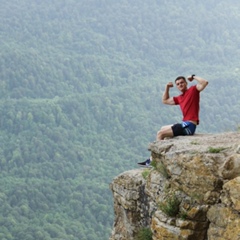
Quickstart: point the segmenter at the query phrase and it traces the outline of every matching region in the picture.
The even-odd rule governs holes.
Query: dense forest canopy
[[[147,145],[155,139],[155,135],[160,126],[173,123],[181,120],[181,114],[178,107],[164,106],[161,102],[161,96],[166,83],[175,79],[179,75],[188,75],[195,74],[208,79],[209,85],[201,94],[201,105],[200,124],[196,132],[211,132],[236,131],[239,127],[240,102],[239,98],[240,84],[239,76],[240,72],[239,58],[240,52],[240,2],[235,0],[182,1],[172,0],[115,1],[109,0],[20,0],[11,0],[2,4],[0,11],[0,43],[1,47],[0,70],[0,171],[0,240],[48,240],[52,239],[85,240],[108,239],[113,222],[112,196],[108,186],[114,176],[126,170],[137,167],[135,163],[148,157]],[[178,94],[175,88],[170,90],[172,95]]]

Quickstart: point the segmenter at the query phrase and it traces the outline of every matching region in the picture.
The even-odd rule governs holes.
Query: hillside
[[[189,1],[185,4],[174,1],[129,1],[114,2],[108,0],[98,1],[56,0],[52,1],[12,0],[5,3],[0,10],[0,42],[1,46],[0,71],[0,136],[1,140],[0,153],[0,211],[2,228],[0,232],[0,238],[9,240],[64,239],[104,240],[109,237],[113,222],[113,201],[109,188],[109,184],[114,176],[128,169],[135,168],[138,161],[148,157],[147,144],[155,138],[155,134],[161,125],[175,122],[181,119],[180,113],[177,107],[169,107],[161,105],[161,95],[166,83],[175,79],[179,75],[188,75],[193,73],[208,79],[209,85],[201,96],[201,124],[196,132],[215,132],[234,131],[238,129],[240,106],[238,98],[240,88],[239,79],[239,51],[240,31],[238,25],[240,18],[240,3],[236,1]],[[172,90],[172,94],[178,94],[176,90]]]

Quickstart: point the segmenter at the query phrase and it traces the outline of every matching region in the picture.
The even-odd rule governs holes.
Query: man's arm
[[[171,105],[175,105],[175,103],[172,97],[171,98],[169,94],[169,90],[172,86],[173,88],[173,84],[174,83],[170,82],[166,85],[165,90],[162,97],[162,102],[165,104]]]
[[[207,85],[208,85],[208,81],[200,77],[196,76],[191,75],[193,76],[188,77],[188,80],[191,81],[196,80],[198,82],[196,86],[197,90],[200,91],[204,90]]]

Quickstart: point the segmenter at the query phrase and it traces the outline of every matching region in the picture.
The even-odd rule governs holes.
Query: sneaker
[[[143,162],[138,163],[138,165],[149,167],[151,163],[151,161],[152,160],[148,159]]]

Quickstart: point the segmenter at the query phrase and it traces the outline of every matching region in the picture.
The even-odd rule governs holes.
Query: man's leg
[[[150,158],[149,158],[143,162],[140,162],[138,163],[140,166],[149,167],[151,166],[152,158],[151,156]]]
[[[168,126],[163,126],[157,133],[156,139],[157,141],[162,140],[166,137],[172,137],[174,136],[172,128],[173,125],[166,125]]]
[[[157,132],[157,136],[156,139],[157,141],[162,140],[166,137],[172,137],[174,136],[172,128],[173,125],[166,125],[168,126],[164,126],[160,129],[161,130]],[[142,166],[148,167],[151,166],[152,159],[151,157],[149,158],[143,162],[139,162],[138,164]]]

